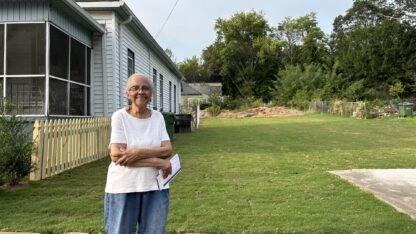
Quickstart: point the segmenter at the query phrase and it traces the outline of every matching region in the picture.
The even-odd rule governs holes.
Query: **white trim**
[[[48,116],[49,110],[49,86],[50,66],[50,26],[49,22],[46,22],[46,43],[45,48],[46,46],[45,59],[45,97],[44,102],[45,106],[44,111],[45,109],[45,115]]]
[[[69,36],[68,39],[68,70],[67,81],[70,81],[71,69],[71,44],[72,46],[71,40],[71,36]],[[70,111],[70,85],[71,84],[67,83],[67,92],[66,109],[66,114],[69,115]]]
[[[2,77],[3,79],[3,98],[7,97],[6,96],[6,76],[5,78],[6,72],[6,58],[7,46],[6,48],[7,44],[6,45],[7,38],[6,31],[7,25],[4,25],[4,29],[3,27],[4,33],[4,49],[3,60],[4,58],[3,65],[3,73],[4,77]]]
[[[47,75],[45,74],[24,74],[22,75],[4,75],[4,77],[13,78],[18,78],[33,77],[44,77]]]
[[[7,24],[5,25],[10,24],[43,24],[47,22],[48,21],[9,21],[7,22],[1,22],[1,24]]]
[[[124,3],[122,0],[121,1],[113,2],[78,2],[77,3],[80,7],[85,8],[111,8],[120,7],[125,4]]]

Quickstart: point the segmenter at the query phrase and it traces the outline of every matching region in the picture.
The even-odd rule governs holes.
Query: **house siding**
[[[105,61],[104,68],[102,62],[102,57],[94,56],[93,60],[93,64],[101,64],[101,68],[93,68],[94,72],[93,77],[94,82],[101,83],[103,84],[101,88],[94,88],[94,92],[92,95],[93,102],[94,114],[99,115],[103,112],[103,115],[109,115],[118,109],[117,99],[119,95],[116,93],[115,86],[115,62],[114,56],[115,50],[114,41],[116,41],[115,36],[115,25],[114,12],[108,11],[90,11],[89,13],[98,23],[103,25],[107,32],[103,35],[105,38]],[[101,46],[101,39],[97,39],[97,41],[94,41],[94,53],[99,53],[102,55],[101,53],[102,49],[98,52],[96,48],[96,43],[99,43]],[[103,68],[105,70],[107,79],[103,81],[103,75],[98,74],[103,72]],[[105,107],[104,97],[107,101],[107,107]],[[100,104],[98,100],[102,97],[102,104]],[[100,109],[100,105],[102,105],[103,109]],[[104,113],[106,108],[108,113]]]
[[[104,101],[106,97],[104,90],[105,86],[104,85],[103,61],[102,46],[102,34],[94,34],[93,37],[94,50],[92,52],[92,59],[91,64],[92,62],[91,97],[92,107],[91,111],[93,116],[104,116],[108,114],[104,112],[106,108]]]
[[[127,85],[128,76],[127,71],[127,49],[129,49],[134,53],[135,59],[135,72],[144,74],[151,77],[149,70],[149,61],[148,50],[145,44],[137,38],[132,30],[128,26],[124,25],[120,25],[121,29],[121,50],[120,52],[121,56],[120,65],[121,69],[120,73],[121,87],[120,97],[123,101],[122,106],[127,106],[127,101],[124,90]]]
[[[179,111],[180,95],[178,95],[180,92],[180,79],[177,78],[171,70],[167,68],[164,64],[158,57],[155,53],[151,52],[150,55],[150,64],[151,68],[155,68],[157,70],[158,74],[158,81],[160,78],[160,74],[164,75],[163,76],[163,111],[169,111],[169,80],[172,84],[172,101],[171,105],[172,107],[172,112],[177,113],[179,113]],[[176,110],[173,110],[174,106],[175,106],[173,102],[175,100],[173,96],[174,95],[173,90],[174,90],[173,85],[175,85],[177,90],[176,97]],[[157,106],[159,110],[161,108],[159,102]],[[159,86],[158,88],[157,87],[159,93]]]
[[[60,28],[72,37],[90,47],[92,46],[91,33],[87,28],[82,26],[81,24],[74,21],[69,14],[62,10],[62,3],[46,0],[2,0],[0,3],[0,22],[44,22],[49,21]]]
[[[29,1],[25,0],[26,1],[18,0],[4,0],[0,2],[0,21],[5,22],[20,22],[24,21],[29,22],[35,22],[44,21],[48,20],[48,15],[49,11],[48,6],[49,0],[33,0]]]
[[[61,9],[63,8],[58,5],[54,5],[52,4],[51,3],[49,20],[55,24],[68,34],[82,43],[90,47],[91,49],[92,45],[92,35],[91,31],[84,27],[79,23],[73,20],[72,20],[70,15]],[[54,2],[53,0],[52,3]]]

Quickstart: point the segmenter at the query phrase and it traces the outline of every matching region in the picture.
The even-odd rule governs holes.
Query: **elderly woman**
[[[106,234],[126,234],[135,233],[138,224],[138,233],[164,233],[167,221],[169,204],[169,189],[159,190],[156,179],[158,169],[162,169],[165,177],[171,173],[171,165],[167,158],[171,155],[172,147],[166,129],[164,119],[161,113],[147,108],[152,96],[152,86],[149,78],[141,74],[134,74],[128,78],[127,91],[127,97],[131,102],[131,106],[116,111],[112,117],[112,127],[110,143],[110,156],[112,161],[108,169],[107,181],[105,190],[104,219]]]

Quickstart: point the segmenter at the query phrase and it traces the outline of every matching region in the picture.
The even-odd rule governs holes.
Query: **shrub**
[[[221,108],[218,106],[214,105],[210,107],[207,110],[209,114],[213,117],[214,117],[218,116],[221,112]]]
[[[4,116],[4,111],[0,117],[0,176],[0,180],[11,185],[16,185],[26,176],[30,173],[34,166],[31,161],[31,155],[33,151],[33,144],[30,140],[29,136],[30,132],[27,128],[28,122],[16,116],[14,113],[10,116]],[[2,106],[2,110],[4,110]]]
[[[173,136],[175,120],[175,115],[174,113],[166,112],[162,112],[163,117],[164,117],[166,128],[167,131],[171,141],[173,140]]]

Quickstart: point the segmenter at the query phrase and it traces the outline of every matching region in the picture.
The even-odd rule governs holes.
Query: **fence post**
[[[41,137],[40,131],[41,125],[39,120],[36,120],[34,124],[33,132],[32,137],[33,135],[33,147],[32,152],[31,161],[35,166],[34,170],[30,172],[30,180],[34,180],[37,181],[41,179],[41,163],[40,157],[39,150],[41,146],[40,135]]]

